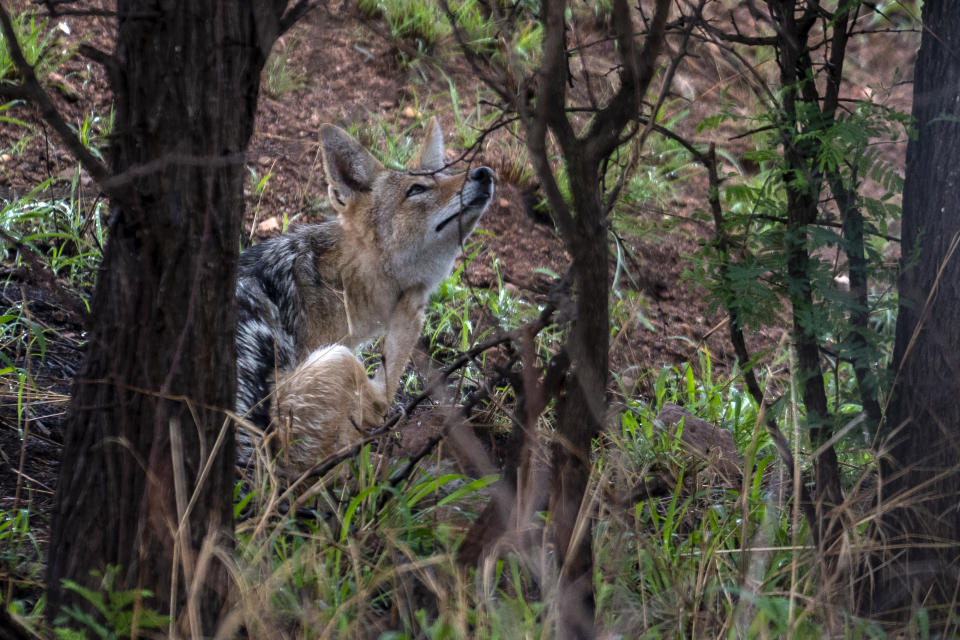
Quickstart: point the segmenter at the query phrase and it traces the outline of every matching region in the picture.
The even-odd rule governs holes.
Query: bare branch
[[[462,161],[468,161],[475,157],[480,151],[487,137],[496,131],[506,127],[518,120],[516,116],[507,117],[503,112],[502,107],[496,106],[501,112],[493,123],[483,129],[478,131],[478,137],[473,143],[456,157],[447,162],[442,169],[445,169]]]
[[[24,87],[17,85],[0,85],[0,97],[13,100],[19,99],[28,101],[31,95]]]
[[[245,158],[244,153],[236,153],[219,156],[200,156],[178,153],[167,153],[148,162],[131,166],[121,173],[112,175],[103,180],[100,186],[106,191],[117,191],[137,178],[160,172],[171,166],[186,166],[216,168],[242,164]]]
[[[693,21],[705,31],[714,37],[723,41],[752,46],[776,46],[778,39],[774,36],[749,36],[742,33],[732,11],[729,14],[729,20],[734,30],[734,33],[727,32],[715,26],[698,11],[698,12],[686,19],[688,21]]]
[[[91,17],[117,17],[121,16],[125,19],[154,19],[161,16],[160,11],[129,11],[121,13],[112,9],[94,8],[72,9],[74,8],[61,9],[60,6],[72,5],[76,4],[78,0],[32,0],[36,4],[41,4],[46,8],[48,17],[53,18],[68,16]]]
[[[115,11],[106,9],[94,9],[90,8],[84,9],[72,9],[74,8],[63,9],[59,8],[64,5],[74,5],[76,0],[33,0],[38,4],[42,4],[46,9],[49,17],[54,18],[64,16],[106,16],[110,17],[118,15]]]
[[[536,103],[532,114],[527,99],[518,99],[517,104],[519,114],[527,130],[527,145],[531,161],[536,171],[556,222],[564,238],[575,237],[575,231],[573,217],[556,181],[547,153],[547,137],[548,127],[553,130],[567,157],[576,157],[579,144],[565,113],[567,69],[564,37],[565,1],[549,0],[543,3],[544,40],[542,45],[543,59],[537,78]]]
[[[321,2],[314,2],[311,0],[299,0],[296,4],[284,13],[281,17],[279,23],[279,31],[278,36],[285,33],[299,20],[307,14],[320,6]]]
[[[851,21],[850,6],[840,6],[837,11],[838,15],[834,17],[833,32],[830,41],[831,48],[827,70],[827,84],[823,104],[823,114],[832,121],[836,112],[842,80],[842,73],[846,50],[846,46],[850,36],[847,25],[857,20],[855,15]]]
[[[109,170],[82,143],[64,119],[38,80],[33,69],[27,62],[21,49],[9,15],[6,9],[0,5],[0,26],[7,42],[7,47],[12,60],[23,80],[22,88],[25,93],[25,97],[38,106],[45,121],[53,128],[90,176],[107,192],[115,195],[104,186],[110,175]]]
[[[610,154],[619,143],[620,133],[629,122],[637,116],[642,100],[654,76],[656,61],[663,45],[666,22],[670,7],[670,0],[657,0],[654,16],[643,49],[637,53],[634,40],[630,10],[626,0],[614,0],[613,22],[624,67],[621,77],[621,86],[614,98],[597,115],[584,139],[584,153],[589,162],[595,163],[602,157]]]
[[[87,43],[82,43],[78,45],[77,50],[80,54],[95,62],[108,67],[115,64],[115,60],[112,55]]]
[[[631,165],[635,166],[639,159],[639,153],[651,131],[656,118],[670,91],[675,75],[680,64],[687,54],[687,47],[695,25],[691,24],[683,29],[677,53],[673,56],[669,66],[662,78],[662,86],[656,102],[651,110],[651,118],[646,122],[637,142],[634,146],[631,161]],[[701,13],[706,0],[701,0],[696,12]],[[637,117],[635,121],[640,122],[642,118]],[[621,141],[626,142],[632,135]],[[612,201],[607,206],[613,207]]]
[[[522,94],[510,90],[508,83],[509,75],[504,69],[500,78],[496,78],[486,70],[492,66],[489,60],[481,58],[469,44],[447,0],[440,0],[440,5],[446,15],[456,41],[460,50],[466,59],[472,70],[483,83],[494,91],[506,103],[516,106],[517,101],[525,99]]]
[[[541,123],[545,123],[553,132],[566,155],[575,155],[579,149],[579,142],[573,129],[563,110],[566,105],[566,89],[569,76],[565,34],[566,30],[565,15],[566,3],[562,0],[546,0],[543,4],[543,18],[544,38],[542,46],[543,58],[537,80],[537,95],[535,107],[535,119]]]

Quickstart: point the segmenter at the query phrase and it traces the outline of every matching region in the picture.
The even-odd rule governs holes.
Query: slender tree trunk
[[[887,427],[892,436],[882,466],[881,530],[885,540],[908,546],[905,551],[890,549],[882,559],[887,561],[864,582],[866,608],[875,614],[905,618],[921,605],[931,611],[931,617],[940,622],[952,614],[955,625],[960,584],[960,510],[956,507],[960,484],[960,267],[957,244],[960,239],[960,210],[957,198],[960,186],[960,13],[952,0],[927,0],[923,7],[923,33],[915,73],[913,109],[918,136],[909,142],[903,203],[900,299],[894,354],[897,377],[887,415]]]
[[[852,355],[852,362],[864,412],[870,422],[867,426],[870,432],[874,432],[882,419],[882,410],[877,395],[877,381],[871,370],[871,349],[869,339],[871,332],[869,324],[870,314],[868,299],[868,265],[866,256],[864,234],[864,217],[856,201],[856,194],[845,186],[841,177],[835,173],[830,176],[831,189],[843,220],[844,250],[848,264],[850,300],[849,320],[850,328],[845,340]]]
[[[711,145],[706,155],[694,150],[694,156],[707,169],[709,183],[708,200],[714,223],[720,277],[729,288],[730,254],[730,239],[726,230],[721,202],[721,184],[715,147]],[[748,391],[757,405],[763,407],[766,403],[765,393],[756,376],[747,347],[740,310],[737,306],[728,302],[725,306],[729,317],[729,335]],[[793,477],[796,470],[796,463],[788,442],[770,412],[765,412],[765,426],[776,447],[786,471],[786,477]],[[811,529],[814,544],[820,546],[818,521],[805,476],[800,483],[800,495],[801,507]]]
[[[213,634],[230,588],[225,570],[215,559],[206,566],[202,557],[214,548],[232,549],[233,433],[222,409],[233,407],[235,395],[234,298],[239,231],[243,213],[243,154],[252,132],[262,63],[278,30],[285,2],[118,0],[118,37],[111,76],[117,118],[110,148],[112,192],[124,194],[113,201],[110,235],[93,300],[84,367],[75,384],[64,444],[47,575],[50,616],[58,615],[62,605],[85,604],[60,583],[64,578],[98,589],[90,572],[120,567],[114,590],[150,589],[155,598],[135,605],[178,616],[185,605],[187,588],[198,587],[186,617],[192,634]]]
[[[602,172],[613,154],[637,131],[642,102],[654,78],[671,6],[670,0],[657,0],[642,49],[638,46],[631,2],[612,0],[611,24],[619,58],[619,89],[603,106],[598,105],[589,125],[584,130],[578,116],[571,121],[566,87],[571,84],[565,0],[542,0],[536,17],[543,26],[542,57],[538,70],[518,83],[511,70],[501,69],[472,50],[446,2],[441,1],[454,26],[454,33],[474,71],[509,104],[513,106],[525,130],[527,149],[572,262],[574,296],[572,325],[565,351],[570,360],[554,367],[567,372],[557,406],[557,422],[551,471],[550,522],[559,572],[556,636],[560,638],[593,638],[594,632],[595,600],[593,590],[592,522],[590,509],[584,509],[591,466],[590,457],[593,438],[599,434],[605,420],[609,338],[609,275],[606,210],[604,200],[616,193],[603,194]],[[552,144],[558,146],[568,175],[572,204],[565,198],[557,182]]]
[[[608,372],[609,323],[608,312],[609,271],[607,236],[599,202],[585,202],[596,196],[597,177],[585,168],[571,181],[572,191],[585,195],[575,198],[578,215],[575,220],[579,233],[565,240],[573,258],[573,267],[576,315],[567,344],[571,372],[557,407],[556,440],[553,447],[550,511],[554,526],[556,551],[561,561],[560,598],[558,634],[559,638],[592,638],[594,634],[595,600],[593,590],[592,511],[580,508],[589,497],[587,491],[591,468],[590,454],[593,440],[602,431],[606,409],[605,395]],[[569,166],[574,177],[574,168],[583,165],[574,161]]]
[[[825,445],[832,433],[820,360],[820,350],[815,325],[815,312],[811,274],[811,261],[808,244],[808,226],[816,222],[822,177],[814,168],[817,150],[811,141],[801,141],[798,136],[802,129],[801,109],[819,108],[808,46],[809,33],[813,23],[804,12],[798,19],[796,2],[767,2],[778,25],[778,60],[783,96],[782,134],[785,162],[788,173],[786,177],[787,216],[786,241],[788,286],[792,310],[794,347],[797,355],[797,370],[794,377],[799,383],[812,443],[815,448]],[[813,459],[817,526],[822,527],[818,537],[827,549],[831,547],[838,533],[836,524],[828,516],[831,507],[842,503],[838,460],[833,446],[827,446]]]

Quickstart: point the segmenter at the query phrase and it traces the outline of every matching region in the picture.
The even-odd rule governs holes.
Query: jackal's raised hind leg
[[[280,465],[289,472],[299,473],[308,469],[316,462],[357,441],[371,428],[380,424],[388,406],[381,392],[367,376],[363,367],[351,350],[341,345],[332,345],[316,350],[302,363],[291,371],[282,373],[278,376],[272,410],[272,416],[280,444]]]

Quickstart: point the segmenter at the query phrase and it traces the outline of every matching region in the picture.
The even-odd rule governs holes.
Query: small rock
[[[391,108],[394,106],[394,102],[386,100],[379,103],[379,107],[382,109],[386,109]]]
[[[500,207],[505,208],[509,207],[510,203],[506,198],[498,198],[498,203]]]
[[[408,119],[422,118],[422,113],[410,106],[408,106],[403,109],[401,113],[401,117]]]
[[[0,163],[6,164],[10,162],[11,162],[12,158],[11,154],[7,153],[2,153],[4,154],[0,154]]]
[[[262,234],[272,233],[279,230],[281,227],[278,217],[274,216],[266,219],[259,223],[257,227],[257,231]]]
[[[264,155],[265,156],[260,156],[257,161],[259,165],[263,165],[265,166],[270,164],[272,160],[271,157]]]
[[[670,434],[676,435],[676,427],[682,420],[684,426],[679,438],[689,453],[707,462],[719,475],[725,484],[732,487],[738,486],[744,463],[737,450],[732,432],[697,417],[687,410],[669,402],[664,404],[657,418],[659,428],[666,429]]]

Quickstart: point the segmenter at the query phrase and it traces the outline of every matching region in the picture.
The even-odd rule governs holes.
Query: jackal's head
[[[427,128],[427,135],[422,148],[406,171],[394,171],[385,167],[345,131],[331,124],[321,127],[322,150],[330,197],[351,245],[358,250],[374,252],[387,270],[404,288],[419,285],[431,290],[448,274],[462,243],[473,230],[494,195],[493,170],[481,166],[465,174],[451,175],[446,172],[442,134],[435,117]]]

